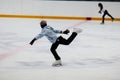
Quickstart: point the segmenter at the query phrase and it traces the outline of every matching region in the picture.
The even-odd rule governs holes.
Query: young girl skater
[[[35,41],[43,37],[43,36],[47,37],[47,38],[52,44],[51,48],[50,49],[50,50],[52,53],[56,61],[51,65],[54,66],[61,66],[62,65],[61,61],[61,57],[57,54],[56,50],[59,45],[59,44],[68,45],[72,42],[77,35],[79,33],[83,30],[79,29],[74,29],[74,30],[71,35],[68,39],[66,39],[61,36],[57,37],[56,33],[57,35],[57,33],[62,34],[68,34],[69,32],[69,30],[68,29],[64,31],[58,30],[54,30],[51,26],[47,25],[47,21],[43,20],[40,22],[40,25],[42,29],[40,33],[35,37],[34,38],[30,43],[32,46],[34,42]]]
[[[112,20],[113,21],[114,21],[114,17],[111,16],[108,11],[103,8],[103,4],[102,3],[98,3],[98,7],[100,8],[99,12],[100,14],[103,13],[102,17],[102,21],[101,24],[104,24],[104,20],[106,15],[108,15]]]

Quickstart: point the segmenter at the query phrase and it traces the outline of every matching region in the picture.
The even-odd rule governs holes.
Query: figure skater
[[[98,3],[98,7],[100,8],[99,13],[102,14],[103,13],[102,17],[102,21],[101,24],[104,24],[105,16],[107,15],[112,19],[110,20],[114,21],[114,16],[113,18],[109,12],[107,12],[109,11],[103,8],[103,4],[102,3]]]
[[[61,58],[56,51],[56,50],[59,45],[59,44],[68,45],[72,42],[77,35],[79,33],[83,31],[80,29],[75,29],[77,28],[73,29],[73,31],[71,35],[68,39],[66,39],[61,36],[57,37],[56,33],[57,35],[57,33],[62,34],[68,34],[70,32],[67,28],[65,31],[59,30],[54,30],[51,26],[47,25],[47,21],[43,20],[40,22],[40,25],[42,29],[40,33],[35,37],[33,39],[30,43],[32,46],[34,42],[35,41],[43,37],[43,36],[47,37],[47,38],[52,44],[51,48],[50,49],[50,50],[52,53],[55,59],[55,62],[51,65],[54,66],[61,66],[62,65],[61,60]]]

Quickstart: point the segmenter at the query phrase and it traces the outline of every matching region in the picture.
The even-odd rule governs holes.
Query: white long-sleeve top
[[[47,37],[47,38],[51,43],[55,43],[55,42],[57,38],[57,34],[56,36],[57,33],[61,33],[61,30],[55,30],[51,27],[47,25],[46,27],[45,25],[44,29],[43,27],[40,33],[34,38],[38,39],[43,37],[43,36]]]

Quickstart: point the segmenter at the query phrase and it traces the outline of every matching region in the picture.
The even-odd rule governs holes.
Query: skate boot
[[[57,67],[62,66],[61,60],[57,60],[51,65]]]
[[[78,28],[75,28],[74,27],[73,32],[77,33],[77,34],[82,32],[82,29]]]
[[[99,23],[103,25],[105,23],[103,22]]]
[[[112,22],[116,19],[112,18]]]

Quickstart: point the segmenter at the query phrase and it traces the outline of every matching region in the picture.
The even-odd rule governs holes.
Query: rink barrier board
[[[0,14],[0,18],[25,18],[38,19],[53,19],[66,20],[96,20],[97,21],[102,20],[102,18],[96,17],[83,17],[69,16],[46,16],[32,15],[20,15],[6,14]],[[105,18],[105,20],[110,21],[111,21],[111,18]],[[115,18],[115,21],[120,21],[120,18]]]

